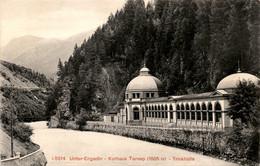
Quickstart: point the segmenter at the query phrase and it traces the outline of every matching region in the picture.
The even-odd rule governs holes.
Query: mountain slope
[[[2,57],[1,59],[9,61],[11,61],[21,54],[23,54],[28,51],[33,47],[37,46],[38,43],[44,39],[42,38],[29,35],[28,36],[24,36],[19,38],[15,38],[13,39],[3,48],[2,49],[3,52]]]
[[[15,109],[15,115],[17,116],[17,120],[22,122],[25,121],[45,120],[45,101],[48,94],[48,90],[51,86],[51,82],[42,74],[34,72],[30,69],[10,63],[1,60],[0,67],[0,83],[1,106],[0,110],[1,114],[4,117],[9,114],[11,110]]]
[[[11,130],[11,118],[13,123],[13,127],[14,145],[13,143],[14,153],[19,152],[21,156],[24,156],[35,151],[39,149],[39,146],[30,141],[30,137],[33,133],[32,129],[28,126],[23,123],[38,120],[45,120],[45,101],[47,97],[49,89],[51,85],[50,81],[42,74],[35,72],[30,69],[7,62],[3,61],[0,61],[0,102],[1,100],[0,109],[0,153],[1,159],[10,158],[11,156],[10,140]],[[42,155],[38,161],[42,162],[42,165],[46,164],[46,160],[44,154],[40,154]]]
[[[74,48],[75,44],[80,44],[94,32],[89,30],[88,32],[80,33],[65,39],[51,39],[41,38],[33,36],[25,36],[18,38],[13,39],[9,44],[2,48],[2,59],[8,61],[21,65],[28,67],[34,70],[45,74],[50,77],[54,77],[56,73],[58,60],[60,59],[63,61],[67,60],[72,53]]]
[[[1,86],[11,87],[20,88],[40,88],[37,85],[25,78],[18,74],[15,74],[11,71],[5,66],[1,63],[0,64],[0,70],[1,68],[0,74],[1,72],[0,80]]]

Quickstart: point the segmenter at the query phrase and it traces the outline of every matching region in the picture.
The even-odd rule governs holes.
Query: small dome
[[[227,76],[220,81],[217,87],[217,90],[226,89],[232,89],[237,88],[237,86],[240,80],[241,81],[250,81],[256,85],[258,85],[259,78],[258,78],[255,76],[251,74],[238,72],[239,73],[232,74],[228,76]]]
[[[143,67],[140,71],[140,73],[145,72],[150,72],[150,71],[147,67]]]
[[[157,78],[149,74],[150,70],[146,67],[144,66],[140,71],[140,72],[139,76],[136,77],[130,81],[126,89],[126,92],[135,91],[162,91],[163,89],[163,85],[161,81]]]

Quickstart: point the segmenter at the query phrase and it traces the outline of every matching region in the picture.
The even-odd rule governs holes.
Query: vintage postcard
[[[45,166],[113,166],[117,165],[142,166],[204,166],[259,165],[259,160],[260,78],[260,29],[259,0],[89,0],[1,0],[0,5],[0,50],[1,54],[0,73],[0,119],[1,123],[0,146],[1,166],[29,166],[34,165]]]

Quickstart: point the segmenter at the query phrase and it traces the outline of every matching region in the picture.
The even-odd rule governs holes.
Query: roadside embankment
[[[10,137],[4,130],[0,129],[1,140],[0,145],[1,162],[0,166],[32,166],[30,165],[39,166],[45,166],[47,162],[47,161],[44,154],[40,148],[39,145],[37,145],[31,142],[22,142],[18,139],[14,139],[13,144],[13,148],[15,157],[11,158],[10,157],[11,149],[10,142],[11,144],[11,139]]]
[[[227,134],[223,131],[205,131],[191,130],[177,129],[156,127],[138,126],[131,126],[116,124],[110,124],[99,122],[87,122],[87,125],[83,126],[83,130],[90,131],[103,132],[118,135],[134,138],[151,142],[159,143],[179,148],[187,150],[205,154],[209,156],[217,157],[223,160],[227,160],[238,163],[243,164],[250,164],[252,165],[257,164],[248,160],[244,157],[247,152],[240,147],[237,147],[235,151],[232,147],[228,146],[227,139]],[[236,154],[238,148],[241,154]]]
[[[27,155],[22,157],[18,156],[12,158],[4,159],[6,160],[1,160],[1,166],[33,166],[45,166],[47,163],[47,161],[44,154],[40,148],[39,150],[38,150]]]

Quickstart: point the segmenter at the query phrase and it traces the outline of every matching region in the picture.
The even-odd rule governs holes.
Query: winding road
[[[85,165],[104,166],[120,166],[124,165],[133,166],[150,166],[154,165],[159,166],[186,166],[190,165],[203,166],[232,166],[236,164],[195,153],[162,145],[143,141],[125,137],[102,133],[70,130],[60,129],[48,129],[45,122],[32,122],[34,123],[27,123],[34,128],[34,134],[32,137],[33,142],[39,144],[45,154],[48,161],[48,166],[81,166]]]

